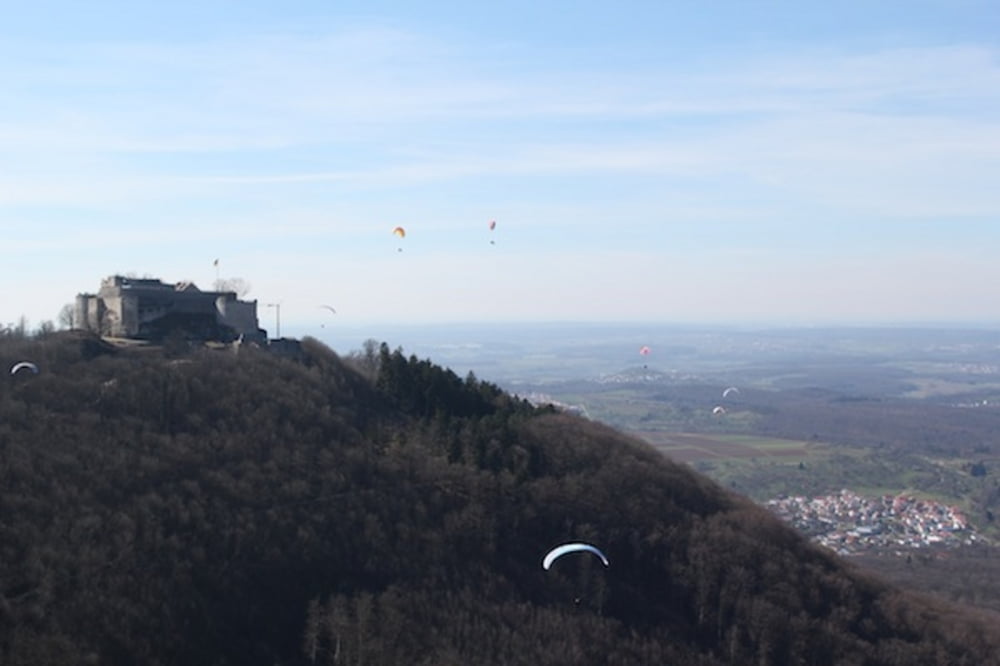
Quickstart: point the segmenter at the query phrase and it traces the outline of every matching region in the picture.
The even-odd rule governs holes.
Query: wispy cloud
[[[5,44],[0,54],[0,227],[15,228],[26,220],[63,229],[72,211],[119,222],[131,215],[214,241],[230,233],[258,239],[359,232],[408,206],[412,215],[446,227],[468,210],[470,199],[515,200],[520,225],[606,225],[617,217],[641,229],[666,219],[697,223],[768,220],[774,229],[820,221],[839,225],[1000,215],[1000,50],[978,44],[871,50],[862,53],[817,48],[751,53],[741,60],[621,67],[613,61],[581,70],[521,55],[517,42],[491,46],[486,56],[475,45],[397,29],[347,29],[319,36],[270,34],[182,43]],[[160,242],[170,231],[118,232],[119,242]],[[23,238],[20,247],[39,247],[38,239]],[[218,221],[211,229],[197,229],[209,217]],[[65,243],[83,242],[71,233]]]
[[[277,35],[199,44],[94,44],[69,52],[35,47],[27,55],[8,51],[7,67],[0,66],[0,78],[6,85],[4,117],[21,119],[3,134],[5,144],[26,125],[30,135],[41,133],[31,118],[66,124],[71,146],[90,134],[111,150],[218,150],[337,141],[384,132],[388,127],[415,135],[441,124],[458,131],[454,123],[514,123],[506,132],[531,131],[516,122],[684,119],[696,115],[701,123],[720,124],[757,117],[836,112],[865,112],[898,115],[945,113],[961,117],[987,115],[1000,99],[1000,69],[997,52],[981,46],[896,49],[855,55],[820,51],[753,57],[738,63],[719,63],[693,71],[664,68],[625,72],[611,68],[588,71],[563,70],[538,62],[531,69],[505,71],[478,61],[473,45],[446,45],[425,37],[396,30],[359,30],[316,38]]]

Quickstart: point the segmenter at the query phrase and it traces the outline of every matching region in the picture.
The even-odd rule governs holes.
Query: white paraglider
[[[24,370],[28,370],[34,374],[38,374],[39,370],[36,364],[27,361],[23,361],[15,364],[11,367],[10,372],[11,375],[15,375]]]
[[[557,559],[569,553],[580,552],[589,552],[600,558],[606,568],[610,565],[609,561],[602,551],[592,545],[584,543],[567,543],[556,547],[549,551],[545,556],[542,563],[543,569],[548,570]]]

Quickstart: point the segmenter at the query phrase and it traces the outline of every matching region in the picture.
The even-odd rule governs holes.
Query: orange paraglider
[[[405,238],[406,234],[405,230],[402,226],[398,226],[393,229],[392,233],[401,240]],[[398,252],[402,252],[402,247],[400,246],[397,250]]]

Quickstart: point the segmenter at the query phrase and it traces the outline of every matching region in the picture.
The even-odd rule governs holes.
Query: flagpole
[[[276,317],[276,332],[275,339],[280,339],[280,311],[281,303],[279,302],[277,303],[268,303],[264,305],[268,308],[274,308]]]

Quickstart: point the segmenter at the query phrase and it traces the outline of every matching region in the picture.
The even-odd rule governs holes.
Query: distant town
[[[767,501],[765,505],[777,515],[820,544],[832,549],[843,556],[876,550],[898,550],[969,545],[981,539],[959,509],[930,500],[903,495],[885,495],[872,498],[859,495],[845,489],[835,494],[810,499],[802,496],[784,497]]]

